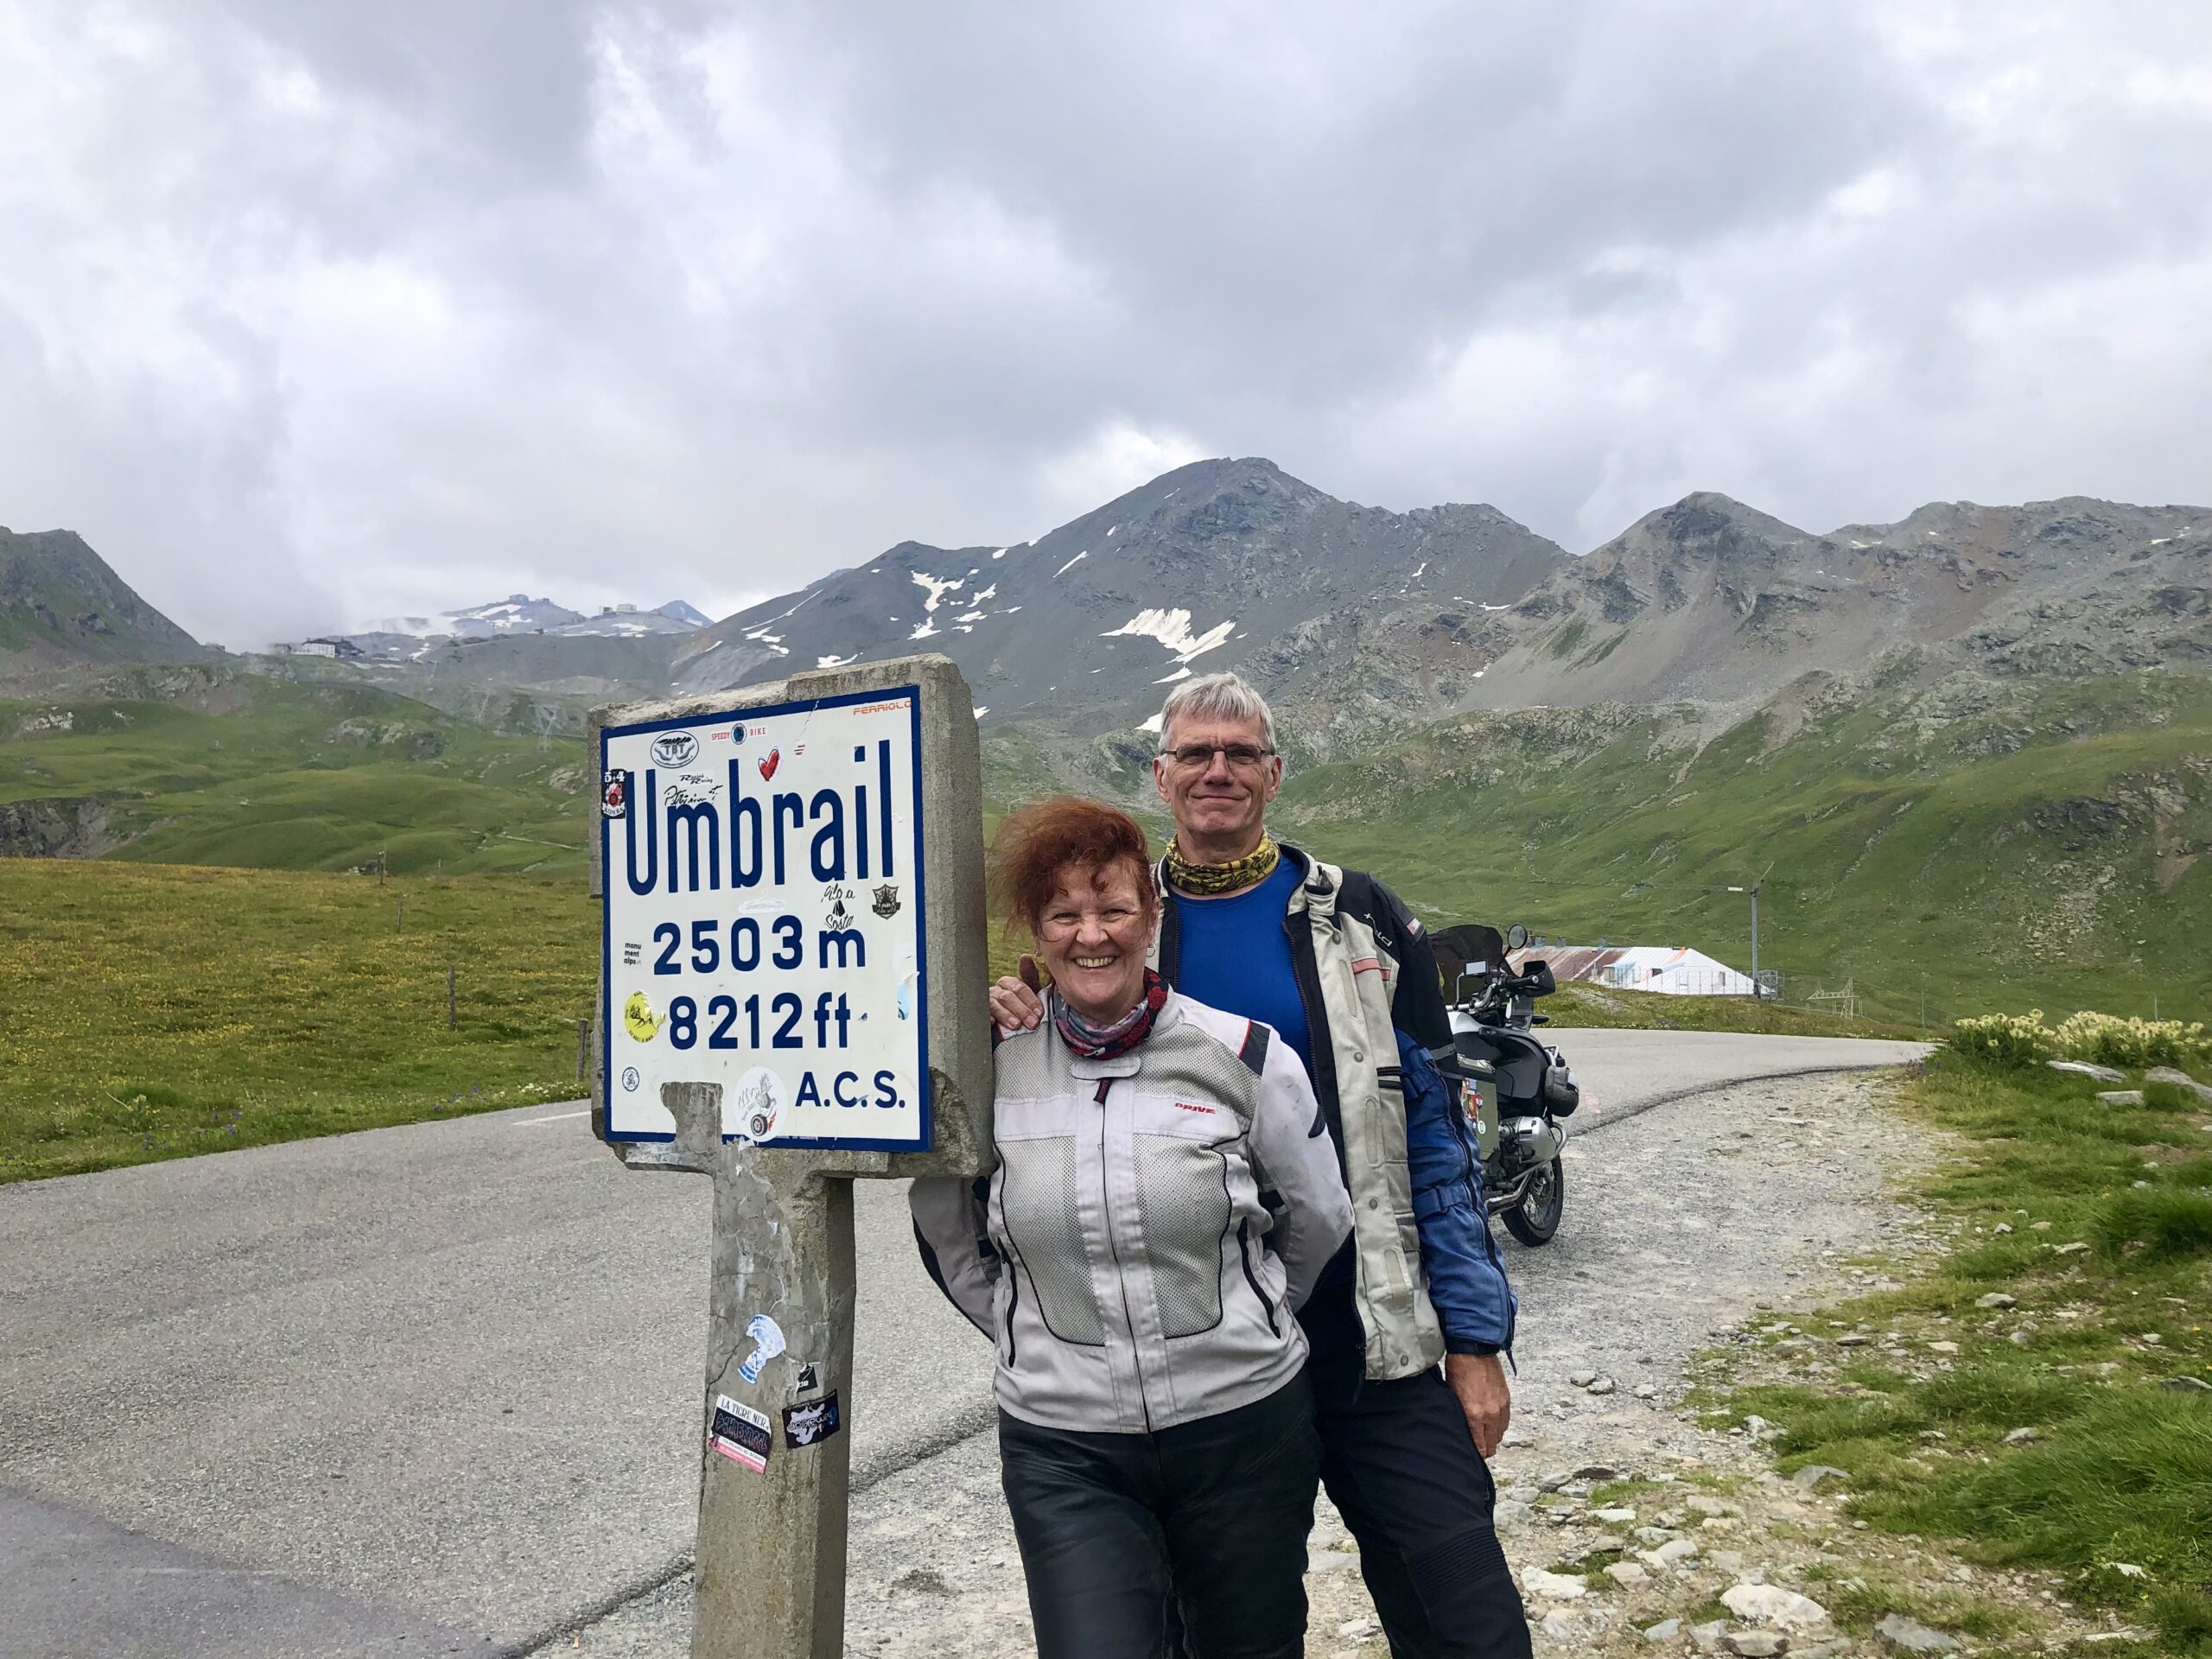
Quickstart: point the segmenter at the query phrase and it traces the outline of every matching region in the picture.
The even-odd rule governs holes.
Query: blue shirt
[[[1287,856],[1262,883],[1234,895],[1212,899],[1176,894],[1179,940],[1175,989],[1199,1002],[1271,1027],[1294,1048],[1311,1078],[1313,1068],[1310,1036],[1284,919],[1300,872]]]

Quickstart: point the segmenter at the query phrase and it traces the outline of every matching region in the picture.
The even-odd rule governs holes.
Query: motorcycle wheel
[[[1556,1156],[1532,1181],[1519,1204],[1503,1212],[1503,1218],[1508,1231],[1522,1244],[1534,1247],[1547,1244],[1555,1236],[1563,1216],[1564,1198],[1563,1160]]]

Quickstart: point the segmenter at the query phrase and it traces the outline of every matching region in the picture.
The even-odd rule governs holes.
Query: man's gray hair
[[[1170,735],[1178,720],[1186,717],[1256,721],[1262,728],[1266,748],[1275,749],[1274,726],[1271,709],[1263,696],[1236,673],[1225,671],[1199,677],[1180,683],[1166,698],[1161,712],[1160,743],[1163,753],[1168,747]]]

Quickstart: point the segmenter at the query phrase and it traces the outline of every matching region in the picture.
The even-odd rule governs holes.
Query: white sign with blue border
[[[663,1083],[720,1084],[725,1138],[782,1147],[920,1151],[931,1148],[918,688],[905,687],[605,728],[601,750],[607,1138],[613,1141],[672,1141],[676,1125],[659,1097]]]

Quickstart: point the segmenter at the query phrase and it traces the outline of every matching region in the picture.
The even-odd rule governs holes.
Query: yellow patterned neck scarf
[[[1244,890],[1261,882],[1274,872],[1281,858],[1278,844],[1265,833],[1255,851],[1239,859],[1221,864],[1197,864],[1185,858],[1176,842],[1171,840],[1165,858],[1169,883],[1180,892],[1200,897],[1220,896]]]

